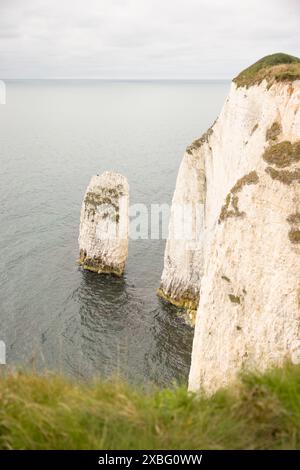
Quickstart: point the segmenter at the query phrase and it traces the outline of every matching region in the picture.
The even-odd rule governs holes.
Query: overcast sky
[[[56,78],[60,77],[89,78],[169,78],[180,79],[231,78],[248,65],[265,55],[281,51],[300,56],[300,0],[13,0],[0,0],[0,78]]]

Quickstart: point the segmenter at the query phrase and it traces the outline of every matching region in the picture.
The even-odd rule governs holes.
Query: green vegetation
[[[266,136],[266,140],[275,142],[282,131],[281,125],[279,122],[275,121],[272,125],[267,131]]]
[[[238,296],[232,295],[234,294],[229,294],[229,298],[232,303],[239,304],[241,303],[240,297]]]
[[[256,172],[257,171],[251,171],[250,173],[245,175],[237,181],[233,187],[232,186],[231,193],[234,194],[240,192],[245,185],[257,184],[259,180],[258,176]]]
[[[288,235],[291,242],[291,243],[298,244],[300,243],[300,230],[291,230]]]
[[[108,267],[100,257],[96,257],[92,258],[87,256],[87,251],[81,249],[80,252],[78,263],[86,270],[100,274],[111,274],[116,276],[121,277],[123,273],[124,267],[122,268],[112,265]]]
[[[287,217],[287,221],[292,227],[288,235],[291,242],[291,243],[298,244],[300,243],[300,232],[299,228],[300,220],[300,213],[296,212],[298,213],[291,214]]]
[[[249,172],[251,173],[245,175],[237,181],[235,185],[231,188],[230,192],[226,196],[225,204],[222,206],[219,218],[219,223],[220,223],[231,217],[242,217],[246,214],[240,211],[238,206],[239,200],[238,193],[241,192],[244,186],[249,185],[257,184],[259,182],[259,178],[256,171]]]
[[[288,223],[293,224],[300,224],[300,213],[296,212],[298,213],[296,213],[289,215],[287,219]]]
[[[253,85],[260,84],[265,79],[267,80],[269,88],[276,82],[286,81],[291,82],[300,79],[300,59],[287,54],[278,53],[276,54],[270,55],[263,58],[240,73],[233,81],[236,83],[237,87],[245,87],[247,88]]]
[[[300,161],[300,140],[292,144],[292,143],[288,141],[284,141],[277,144],[271,146],[266,149],[263,155],[263,159],[269,164],[275,165],[279,168],[284,168]]]
[[[119,221],[119,196],[122,196],[122,192],[118,191],[113,188],[101,188],[101,193],[93,192],[88,192],[85,197],[84,202],[90,214],[94,217],[97,210],[100,206],[105,205],[112,208],[114,213],[113,217],[115,217],[117,222]],[[104,212],[102,218],[109,216],[109,212]]]
[[[262,375],[245,375],[238,384],[229,389],[219,391],[212,398],[187,393],[186,387],[175,387],[171,389],[146,391],[133,388],[119,381],[100,381],[93,383],[76,385],[58,376],[48,375],[43,377],[26,373],[10,374],[2,377],[0,391],[0,449],[182,449],[293,449],[300,448],[300,366],[288,366]]]
[[[300,169],[297,169],[293,171],[284,170],[280,171],[278,171],[271,167],[266,167],[265,172],[274,180],[276,180],[286,185],[290,185],[294,183],[299,183],[300,181]]]
[[[186,309],[192,311],[196,311],[198,307],[199,299],[199,293],[191,289],[188,289],[183,293],[175,298],[172,293],[168,293],[161,287],[157,289],[157,295],[164,300],[176,306],[176,307]]]
[[[187,148],[186,151],[188,154],[192,155],[194,151],[198,150],[204,144],[209,142],[209,139],[210,137],[213,133],[213,127],[215,123],[198,139],[197,139],[190,144]]]

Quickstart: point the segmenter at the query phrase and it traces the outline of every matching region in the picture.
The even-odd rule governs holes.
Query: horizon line
[[[9,81],[36,80],[74,80],[74,81],[78,80],[101,81],[175,81],[173,82],[180,81],[192,81],[196,82],[203,81],[232,81],[232,78],[117,78],[83,77],[24,77],[20,78],[20,77],[16,78],[10,77],[12,78],[0,78],[0,80],[5,81],[5,80]]]

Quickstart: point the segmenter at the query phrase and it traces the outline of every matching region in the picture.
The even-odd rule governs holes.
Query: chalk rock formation
[[[80,255],[79,261],[83,268],[89,270],[99,273],[112,273],[118,275],[123,274],[128,253],[128,234],[129,186],[125,177],[119,174],[111,172],[106,172],[99,176],[93,176],[86,191],[81,209],[79,243]]]
[[[240,74],[232,83],[229,95],[219,117],[206,136],[199,141],[192,172],[196,181],[199,168],[203,169],[202,177],[197,187],[189,196],[190,200],[197,199],[200,192],[203,202],[202,236],[198,237],[198,253],[202,253],[195,263],[191,261],[189,275],[177,289],[183,284],[185,289],[195,277],[194,268],[200,277],[199,286],[200,297],[196,321],[189,384],[190,390],[204,389],[210,393],[233,380],[241,369],[256,369],[262,371],[273,365],[279,366],[286,361],[300,363],[300,77],[300,60],[283,54],[277,54],[265,58]],[[175,192],[183,195],[189,186],[191,178],[188,172],[180,179],[181,169],[178,177],[179,183]],[[167,251],[169,265],[176,266],[176,242],[172,251],[168,242]],[[187,260],[190,256],[187,243],[185,248],[181,246],[182,259]],[[173,279],[164,280],[164,285],[170,285],[177,280]],[[164,272],[171,272],[166,263]]]
[[[169,233],[165,251],[164,264],[160,287],[158,291],[159,295],[177,306],[186,308],[190,310],[196,310],[198,305],[200,283],[200,279],[203,273],[203,253],[201,241],[203,230],[202,224],[204,216],[205,184],[204,160],[201,156],[202,147],[209,135],[209,131],[207,134],[187,148],[186,152],[180,167],[172,203],[169,227]]]

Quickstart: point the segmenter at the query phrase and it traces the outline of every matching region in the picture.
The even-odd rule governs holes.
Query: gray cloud
[[[298,0],[246,0],[242,2],[217,0],[76,0],[0,0],[0,78],[77,77],[82,78],[228,78],[233,76],[240,70],[266,54],[281,51],[299,55],[299,23],[300,5]]]

